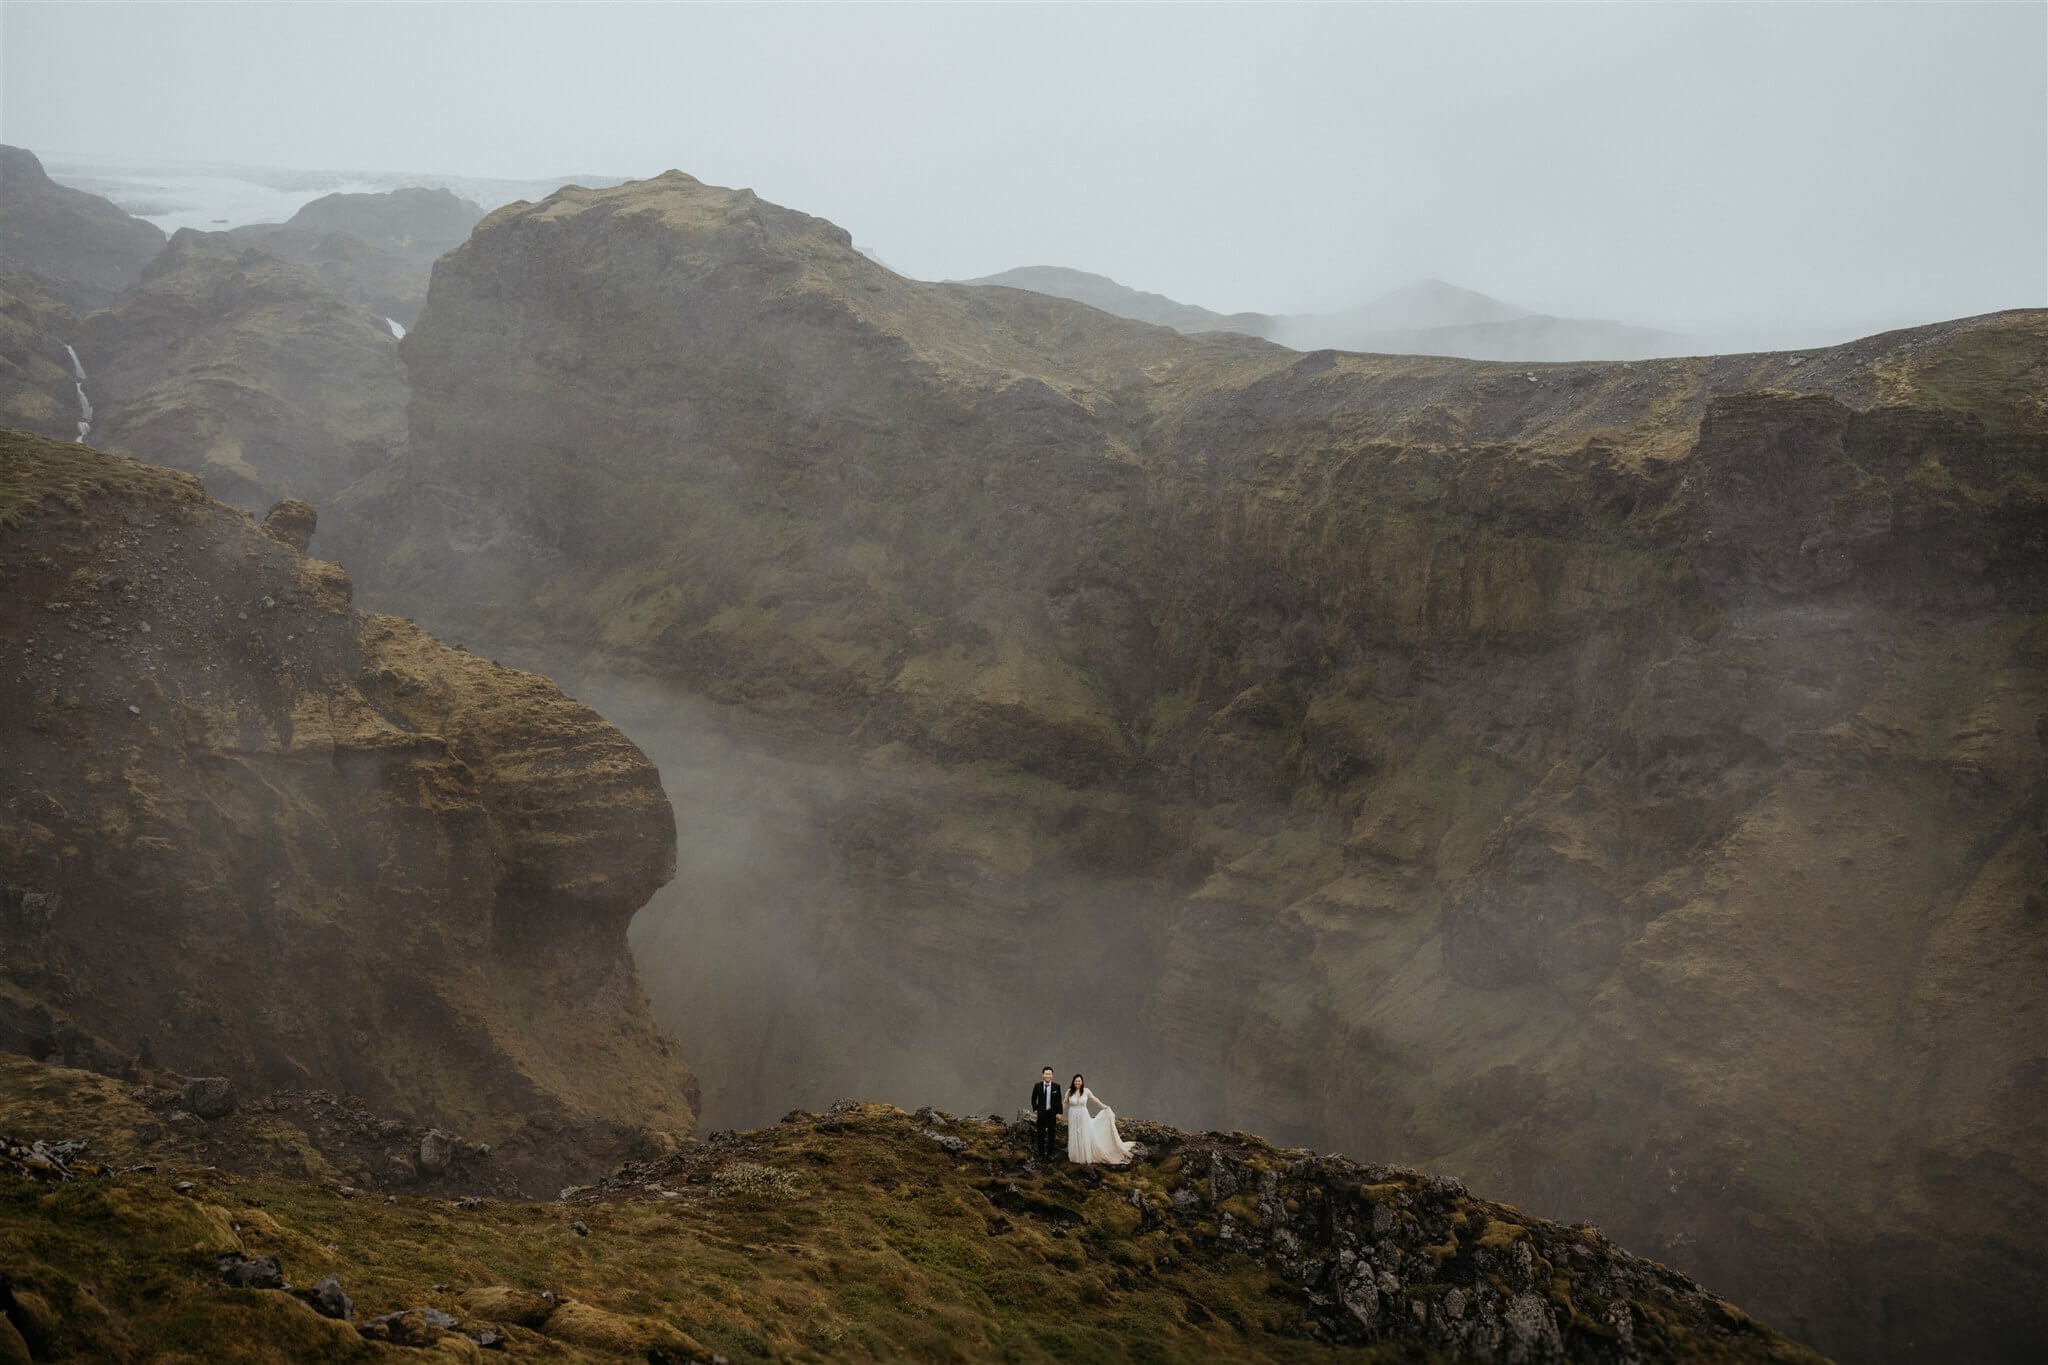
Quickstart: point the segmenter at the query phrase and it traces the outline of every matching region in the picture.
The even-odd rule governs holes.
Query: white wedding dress
[[[1124,1141],[1117,1131],[1114,1112],[1085,1088],[1079,1095],[1069,1094],[1067,1098],[1068,1157],[1073,1163],[1125,1165],[1131,1158],[1135,1146]]]

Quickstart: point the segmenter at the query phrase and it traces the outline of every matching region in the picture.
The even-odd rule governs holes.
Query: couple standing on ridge
[[[1058,1089],[1052,1066],[1045,1066],[1030,1099],[1035,1121],[1035,1155],[1044,1160],[1054,1156],[1055,1126],[1063,1111],[1068,1125],[1067,1159],[1080,1164],[1127,1164],[1136,1146],[1123,1140],[1117,1130],[1114,1112],[1088,1090],[1080,1073],[1074,1075],[1064,1094]]]

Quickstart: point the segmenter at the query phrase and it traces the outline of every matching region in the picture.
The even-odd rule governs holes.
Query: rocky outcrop
[[[625,922],[674,871],[674,821],[651,764],[622,735],[546,681],[447,646],[400,618],[358,615],[341,569],[302,556],[314,525],[310,507],[287,502],[261,524],[206,497],[190,475],[8,432],[0,465],[1,721],[10,798],[0,810],[0,916],[9,946],[0,968],[0,1048],[104,1071],[221,1078],[188,1106],[200,1114],[282,1087],[348,1090],[387,1112],[503,1146],[512,1169],[541,1185],[566,1166],[628,1149],[645,1130],[688,1131],[695,1083],[647,1015],[625,940]]]
[[[2048,1156],[2027,1118],[2042,1069],[2029,968],[2041,950],[2043,612],[2048,314],[2010,313],[1871,338],[1823,352],[1540,367],[1287,350],[1228,333],[1186,338],[1028,292],[914,284],[862,256],[832,224],[675,175],[497,211],[444,260],[405,356],[413,388],[409,453],[347,494],[357,535],[340,549],[375,599],[574,682],[656,754],[683,815],[685,875],[633,927],[658,1011],[687,1037],[731,1117],[774,1113],[832,1086],[986,1106],[1021,1027],[1156,1113],[1460,1171],[1539,1208],[1593,1218],[1843,1355],[2011,1355],[2038,1333],[2048,1267],[2028,1240],[2048,1206]]]
[[[133,282],[164,245],[164,233],[154,225],[131,216],[104,198],[51,182],[36,155],[22,147],[0,146],[0,270],[23,270],[45,278],[49,288],[67,307],[80,311],[100,305]]]
[[[180,231],[135,287],[83,326],[76,347],[93,372],[94,444],[127,454],[158,459],[202,476],[214,497],[258,511],[287,496],[322,503],[390,458],[404,439],[404,381],[393,337],[381,317],[347,300],[310,272],[226,235]]]

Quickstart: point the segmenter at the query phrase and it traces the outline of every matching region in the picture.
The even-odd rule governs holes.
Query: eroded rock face
[[[45,278],[67,306],[80,310],[101,305],[133,282],[164,245],[164,233],[151,223],[132,217],[106,199],[51,182],[35,154],[20,147],[0,146],[0,267],[26,270]]]
[[[499,210],[443,262],[406,358],[413,386],[409,456],[352,490],[345,555],[377,600],[569,678],[660,756],[684,815],[686,875],[635,928],[658,1008],[691,1038],[737,1120],[772,1116],[829,1086],[978,1107],[1003,1101],[989,1067],[1028,1028],[1154,1113],[1466,1171],[1548,1211],[1596,1220],[1850,1356],[1897,1350],[1884,1314],[1909,1310],[1926,1350],[1995,1355],[2036,1331],[2048,1266],[2025,1246],[2048,1202],[2048,1156],[2024,1117],[2039,1087],[2041,923],[2026,888],[2048,882],[2042,814],[2048,315],[2017,312],[1888,335],[1817,353],[1546,367],[1286,351],[1242,336],[1179,337],[1030,293],[914,284],[857,254],[832,224],[675,176]],[[1966,1252],[1892,1253],[1961,1244],[2001,1248],[2001,1276]]]
[[[102,1069],[223,1077],[245,1093],[319,1086],[516,1151],[515,1165],[535,1179],[622,1151],[643,1130],[688,1131],[695,1083],[648,1018],[625,942],[625,922],[674,871],[675,823],[652,766],[626,738],[547,681],[447,646],[402,619],[357,614],[342,570],[302,556],[311,509],[287,503],[262,526],[206,497],[190,476],[9,432],[0,491],[0,641],[0,722],[10,798],[0,813],[0,911],[7,932],[0,1048]]]
[[[380,316],[346,299],[309,271],[226,235],[201,233],[181,230],[132,290],[83,325],[77,347],[93,373],[90,390],[96,410],[91,440],[103,448],[167,463],[201,475],[211,495],[258,512],[287,496],[320,504],[391,458],[403,444],[405,387],[393,337]]]

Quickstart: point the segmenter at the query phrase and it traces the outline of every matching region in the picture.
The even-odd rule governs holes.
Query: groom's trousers
[[[1057,1116],[1054,1111],[1039,1111],[1036,1116],[1036,1129],[1035,1133],[1037,1154],[1040,1158],[1050,1159],[1055,1153],[1056,1124]]]

